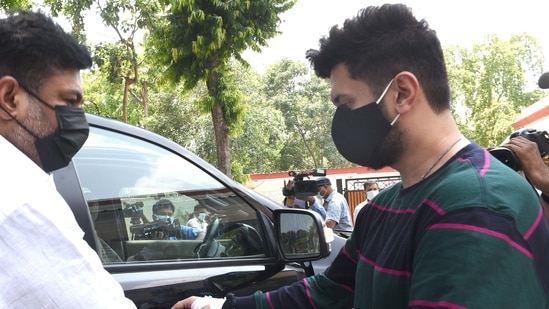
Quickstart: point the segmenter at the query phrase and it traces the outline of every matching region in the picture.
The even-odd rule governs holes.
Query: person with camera
[[[502,146],[512,151],[516,156],[519,162],[519,171],[523,173],[526,178],[532,186],[541,192],[540,199],[544,208],[544,214],[547,221],[549,222],[549,167],[545,162],[540,154],[540,150],[537,143],[522,136],[518,136],[516,137],[510,138],[508,142]]]
[[[198,228],[181,225],[178,219],[174,219],[175,207],[169,199],[161,199],[153,204],[152,208],[153,216],[152,214],[153,221],[142,224],[134,225],[130,226],[130,230],[135,234],[134,240],[165,240],[196,239],[203,233],[197,229]],[[149,244],[145,246],[133,256],[128,257],[127,261],[163,260],[161,259],[177,258],[170,252],[166,252],[165,244],[159,242]]]
[[[196,239],[200,234],[206,232],[192,226],[181,225],[178,219],[174,219],[175,207],[171,201],[167,199],[161,199],[154,203],[152,208],[153,214],[153,222],[146,224],[142,230],[146,229],[150,230],[151,236],[146,239],[168,240],[187,239]]]
[[[333,189],[330,179],[326,177],[321,177],[316,180],[319,194],[324,200],[323,206],[326,210],[326,226],[330,228],[343,237],[348,238],[353,229],[350,211],[347,201],[342,194]]]
[[[296,197],[294,193],[294,180],[284,181],[283,195],[285,195],[284,202],[284,206],[291,208],[311,209],[316,212],[321,216],[323,220],[326,220],[326,210],[321,206],[316,197],[312,195],[308,196],[304,196]]]
[[[326,271],[273,291],[258,291],[249,296],[227,296],[227,300],[191,297],[178,302],[172,308],[300,308],[333,309],[356,308],[364,309],[455,308],[549,308],[549,225],[544,219],[538,197],[524,179],[481,147],[463,137],[452,115],[450,104],[450,89],[442,46],[435,32],[426,21],[416,19],[410,8],[402,4],[384,4],[365,8],[341,26],[334,26],[326,37],[321,37],[319,50],[309,50],[306,55],[318,77],[330,79],[331,99],[336,107],[331,130],[332,138],[340,154],[350,162],[375,169],[391,166],[399,172],[402,180],[385,188],[359,213],[354,231]]]

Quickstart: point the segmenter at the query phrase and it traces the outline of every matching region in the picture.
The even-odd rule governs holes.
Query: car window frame
[[[103,264],[104,268],[111,273],[125,273],[172,269],[188,269],[216,267],[230,265],[252,266],[257,265],[279,269],[284,263],[280,258],[277,246],[272,223],[272,213],[264,205],[260,206],[252,197],[242,191],[237,187],[230,185],[222,178],[226,177],[205,161],[179,145],[152,132],[137,128],[136,132],[132,132],[133,127],[127,127],[122,130],[115,127],[103,125],[95,122],[93,117],[89,127],[93,130],[97,128],[137,139],[168,151],[192,164],[230,190],[257,213],[257,219],[259,227],[265,237],[265,244],[268,255],[264,257],[241,258],[231,259],[192,260],[170,260],[152,263],[137,263]],[[54,172],[54,179],[61,192],[71,207],[79,224],[85,233],[84,238],[95,251],[99,252],[99,240],[96,235],[91,216],[88,210],[88,206],[81,188],[78,173],[72,161],[68,166]]]

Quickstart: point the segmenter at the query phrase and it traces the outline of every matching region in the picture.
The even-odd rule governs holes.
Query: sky
[[[435,0],[409,0],[401,2],[410,7],[416,18],[426,20],[432,29],[436,31],[443,46],[458,44],[462,46],[469,47],[476,43],[481,43],[485,35],[495,33],[502,39],[507,39],[512,35],[524,32],[538,39],[543,48],[544,56],[546,60],[542,71],[549,71],[549,0],[498,0],[463,0],[459,1]],[[262,53],[246,52],[243,56],[256,70],[261,71],[266,67],[276,61],[285,58],[305,61],[305,50],[318,48],[318,40],[323,36],[327,35],[331,27],[336,24],[341,25],[346,19],[354,16],[361,8],[371,5],[381,5],[387,1],[331,0],[298,0],[293,8],[281,15],[282,22],[279,28],[282,34],[268,41],[269,46],[262,49]]]

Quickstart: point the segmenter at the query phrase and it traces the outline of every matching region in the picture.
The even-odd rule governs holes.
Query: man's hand
[[[288,190],[292,190],[294,185],[294,181],[292,180],[287,180],[289,181],[284,180],[284,187]]]
[[[207,297],[200,297],[192,296],[187,298],[176,303],[171,309],[221,309],[226,299]]]
[[[535,187],[549,196],[549,168],[545,163],[541,157],[537,144],[523,137],[519,136],[518,137],[512,138],[503,146],[513,151],[518,158],[521,169],[532,184]]]
[[[284,189],[288,192],[292,190],[293,190],[294,185],[294,181],[292,180],[287,180],[289,181],[284,180]],[[295,204],[295,196],[291,195],[293,196],[286,196],[286,204],[285,206],[293,208]]]
[[[333,220],[329,219],[327,221],[326,219],[326,223],[325,221],[327,227],[333,230],[337,224],[337,222]]]

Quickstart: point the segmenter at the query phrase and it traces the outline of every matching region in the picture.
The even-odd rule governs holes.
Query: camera
[[[130,231],[132,234],[132,240],[148,240],[177,239],[182,239],[181,230],[181,224],[177,219],[172,222],[166,221],[156,221],[142,224],[130,225]]]
[[[316,195],[318,191],[317,182],[314,180],[304,180],[305,177],[316,176],[326,176],[326,169],[320,168],[307,170],[297,171],[289,171],[288,174],[289,176],[294,177],[293,180],[294,184],[292,190],[284,187],[282,192],[284,196],[294,196],[299,197],[308,196],[312,196]]]
[[[128,203],[124,202],[124,205],[123,214],[125,218],[131,218],[131,224],[139,224],[143,215],[143,206],[144,206],[143,202],[139,201],[138,202],[132,203]]]
[[[540,154],[540,155],[546,164],[549,163],[549,134],[545,131],[539,131],[535,129],[527,128],[521,128],[512,133],[508,138],[511,139],[516,137],[521,136],[537,144]],[[496,147],[488,151],[493,155],[493,156],[506,165],[516,171],[520,170],[520,163],[518,158],[514,152],[507,148],[503,147]]]

